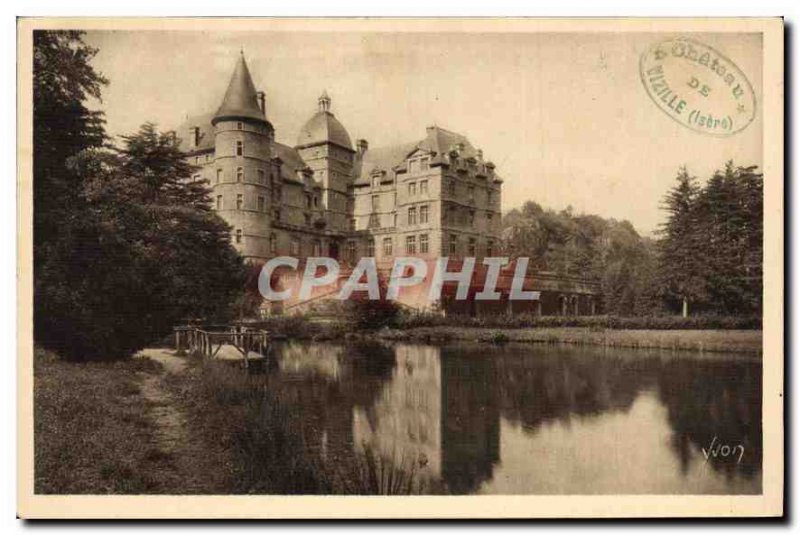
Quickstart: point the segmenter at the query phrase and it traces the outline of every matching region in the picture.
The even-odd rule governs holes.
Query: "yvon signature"
[[[740,444],[734,445],[723,444],[719,442],[717,436],[714,436],[708,449],[702,447],[702,451],[705,458],[705,462],[708,462],[709,458],[731,459],[735,458],[738,465],[741,461],[745,451],[744,446]]]

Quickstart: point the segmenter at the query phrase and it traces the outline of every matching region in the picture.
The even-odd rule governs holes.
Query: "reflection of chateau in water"
[[[327,452],[340,448],[360,448],[366,443],[394,460],[422,460],[424,473],[442,481],[449,492],[460,494],[480,492],[561,492],[564,487],[540,479],[582,468],[588,473],[573,474],[569,489],[590,493],[616,488],[639,492],[698,493],[748,493],[760,491],[761,454],[761,363],[729,359],[701,360],[664,353],[655,355],[632,351],[585,348],[456,345],[440,347],[416,345],[374,346],[356,348],[309,344],[288,346],[280,359],[283,388],[289,388],[304,425],[307,443]],[[746,452],[740,463],[722,458],[703,459],[702,448],[708,448],[713,438],[727,444],[742,444]],[[601,438],[607,445],[580,444],[588,437]],[[635,483],[628,480],[632,470],[642,471]],[[636,451],[645,444],[659,451]]]
[[[396,364],[391,378],[383,387],[381,394],[373,406],[355,408],[353,432],[357,446],[368,445],[393,458],[420,461],[427,474],[437,477],[441,475],[442,457],[442,440],[440,423],[443,418],[441,396],[442,372],[438,348],[427,346],[399,346],[396,350]]]

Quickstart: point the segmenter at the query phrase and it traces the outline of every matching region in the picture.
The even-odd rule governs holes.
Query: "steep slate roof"
[[[182,151],[189,152],[202,151],[214,149],[215,145],[214,136],[214,130],[211,121],[214,115],[210,113],[188,117],[175,131],[180,142],[179,147]],[[191,147],[192,128],[199,127],[200,129],[198,147]]]
[[[350,137],[344,126],[340,123],[330,111],[317,111],[305,124],[300,131],[297,140],[297,146],[303,147],[326,142],[330,142],[352,151],[353,148]]]
[[[189,153],[209,151],[215,149],[214,129],[211,123],[214,114],[203,114],[187,118],[175,131],[179,139],[179,148],[183,151]],[[271,145],[272,154],[282,159],[281,176],[285,179],[297,182],[303,182],[296,176],[296,171],[306,168],[306,164],[295,149],[289,146],[273,141]],[[198,146],[193,148],[190,143],[193,127],[200,127],[200,137]]]
[[[387,172],[391,172],[392,168],[404,161],[407,156],[417,148],[418,142],[413,142],[397,145],[369,149],[359,158],[357,158],[354,167],[354,174],[355,178],[354,185],[367,185],[371,183],[370,177],[373,170],[378,170]]]
[[[238,60],[222,103],[213,118],[212,123],[227,119],[247,119],[266,122],[265,116],[259,107],[257,93],[245,60],[242,53]]]
[[[445,163],[448,151],[462,143],[464,148],[461,152],[462,158],[475,157],[478,153],[465,136],[436,126],[427,128],[425,138],[420,141],[372,149],[368,149],[357,164],[354,170],[355,178],[354,185],[370,185],[370,177],[373,170],[377,169],[389,173],[396,166],[400,164],[412,153],[418,149],[433,153],[432,163]]]

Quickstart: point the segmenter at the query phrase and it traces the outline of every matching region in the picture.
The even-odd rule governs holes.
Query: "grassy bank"
[[[149,360],[139,359],[108,363],[98,362],[74,363],[62,361],[52,354],[37,350],[34,361],[35,492],[45,494],[93,494],[154,492],[160,485],[154,476],[167,461],[151,439],[156,428],[147,416],[147,407],[142,398],[140,383],[141,377],[159,373],[159,365]]]
[[[267,375],[248,375],[235,365],[217,361],[194,361],[184,374],[169,377],[170,387],[189,417],[189,425],[210,449],[225,450],[229,463],[229,485],[225,492],[235,494],[416,494],[434,491],[434,484],[419,476],[417,463],[412,459],[394,459],[379,454],[365,446],[360,454],[350,449],[326,452],[324,456],[308,447],[304,438],[308,430],[304,425],[303,418],[293,411],[294,403]]]
[[[37,349],[34,362],[34,410],[35,492],[42,494],[414,494],[434,491],[434,484],[419,475],[417,459],[395,459],[381,455],[365,446],[358,454],[351,448],[322,455],[306,446],[303,420],[292,412],[293,405],[266,375],[251,376],[228,363],[174,357],[170,353],[152,350],[145,353],[159,354],[165,364],[143,357],[113,362],[69,362]]]
[[[443,327],[421,327],[404,330],[394,329],[381,330],[374,334],[385,340],[441,343],[453,340],[492,343],[516,342],[523,343],[594,345],[626,348],[682,350],[760,354],[762,349],[762,332],[753,330],[602,330],[574,327],[500,329],[488,328],[441,326]]]
[[[538,316],[526,315],[477,317],[403,313],[399,315],[390,327],[373,330],[357,329],[353,323],[341,318],[323,321],[301,316],[276,317],[261,323],[261,327],[288,338],[315,340],[370,339],[379,338],[391,341],[407,341],[440,343],[455,340],[496,343],[504,342],[581,344],[631,348],[651,348],[719,352],[760,353],[762,336],[760,319],[755,317],[702,316],[685,318],[670,316],[617,317],[613,316]]]

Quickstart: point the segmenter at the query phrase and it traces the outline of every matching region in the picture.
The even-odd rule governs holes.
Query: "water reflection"
[[[277,387],[285,390],[303,426],[306,442],[327,457],[367,444],[391,457],[418,460],[427,475],[440,481],[448,492],[459,494],[476,493],[536,494],[571,493],[761,493],[761,363],[734,357],[696,358],[690,354],[652,353],[631,350],[537,346],[490,347],[466,344],[442,346],[373,344],[366,346],[288,343],[278,348]]]

